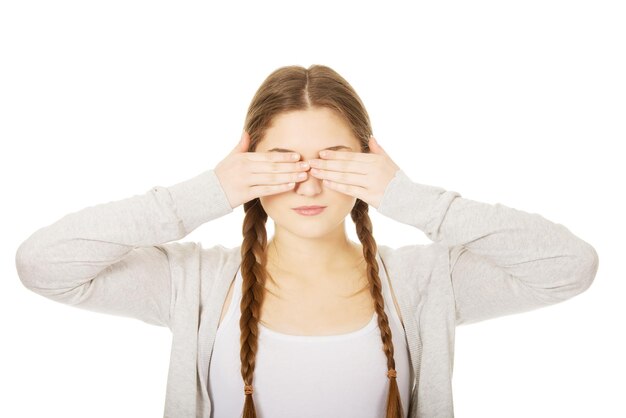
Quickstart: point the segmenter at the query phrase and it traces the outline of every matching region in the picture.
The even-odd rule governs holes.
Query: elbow
[[[37,260],[39,257],[38,253],[33,247],[30,241],[26,239],[18,248],[15,255],[15,264],[18,276],[22,284],[27,288],[32,289],[37,286],[36,283],[38,275],[37,270],[40,263]]]
[[[74,261],[64,261],[55,254],[51,246],[31,237],[22,243],[18,248],[15,254],[15,264],[18,275],[23,286],[34,293],[55,301],[72,305],[78,304],[85,298],[85,294],[90,290],[91,280],[94,278],[80,275],[66,265]]]
[[[32,278],[31,271],[32,273],[31,262],[31,258],[28,250],[26,246],[27,242],[23,242],[18,248],[15,255],[15,263],[17,272],[21,282],[25,287],[29,287],[29,284]]]
[[[545,301],[549,303],[554,303],[564,301],[580,294],[584,292],[590,288],[596,276],[599,264],[599,258],[595,249],[590,245],[582,240],[578,242],[582,245],[577,245],[576,249],[566,255],[559,256],[555,258],[556,262],[547,270],[545,276],[546,282],[537,293]]]
[[[577,250],[576,261],[571,264],[569,268],[564,269],[570,279],[565,279],[563,288],[561,290],[566,299],[581,294],[590,288],[596,276],[599,264],[599,258],[595,249],[588,243],[581,241],[581,249]]]
[[[599,266],[599,257],[597,252],[593,246],[585,242],[584,244],[585,250],[580,257],[581,263],[578,272],[578,293],[581,293],[587,290],[592,284],[597,274]]]
[[[75,305],[81,302],[84,298],[84,294],[89,290],[89,286],[68,286],[64,287],[62,281],[55,280],[54,273],[50,273],[52,267],[49,261],[46,261],[42,252],[37,250],[27,243],[23,243],[16,251],[15,259],[16,269],[21,282],[25,288],[34,293],[54,301],[71,305]]]

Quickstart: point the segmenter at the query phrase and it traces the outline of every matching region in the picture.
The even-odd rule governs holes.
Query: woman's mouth
[[[302,207],[293,208],[294,212],[295,211],[299,214],[305,216],[311,216],[316,215],[322,212],[325,208],[325,206],[300,206]]]

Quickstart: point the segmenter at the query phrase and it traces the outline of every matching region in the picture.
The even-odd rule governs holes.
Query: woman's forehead
[[[317,109],[303,111],[294,111],[278,115],[266,131],[262,141],[257,148],[265,151],[274,150],[282,152],[316,153],[324,149],[330,149],[344,151],[357,151],[361,145],[346,122],[331,110]]]

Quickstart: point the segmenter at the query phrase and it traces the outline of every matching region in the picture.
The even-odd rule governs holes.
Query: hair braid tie
[[[389,369],[387,373],[387,376],[390,378],[396,378],[397,376],[396,370],[394,369]]]
[[[249,394],[252,395],[253,393],[253,389],[252,385],[245,385],[244,388],[244,392],[247,396]]]

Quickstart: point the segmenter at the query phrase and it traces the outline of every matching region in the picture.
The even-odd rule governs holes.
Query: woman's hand
[[[255,198],[285,192],[294,188],[296,182],[304,181],[308,177],[305,172],[309,167],[301,167],[300,155],[296,153],[270,152],[247,152],[250,141],[249,134],[244,131],[240,141],[227,157],[216,165],[214,171],[233,209]],[[304,173],[303,177],[298,177],[298,173]]]
[[[369,144],[371,153],[362,153],[327,150],[320,152],[320,159],[309,160],[311,167],[311,175],[322,180],[325,186],[337,191],[361,199],[378,210],[379,206],[387,186],[400,168],[387,154],[376,141],[374,137],[370,137]]]

